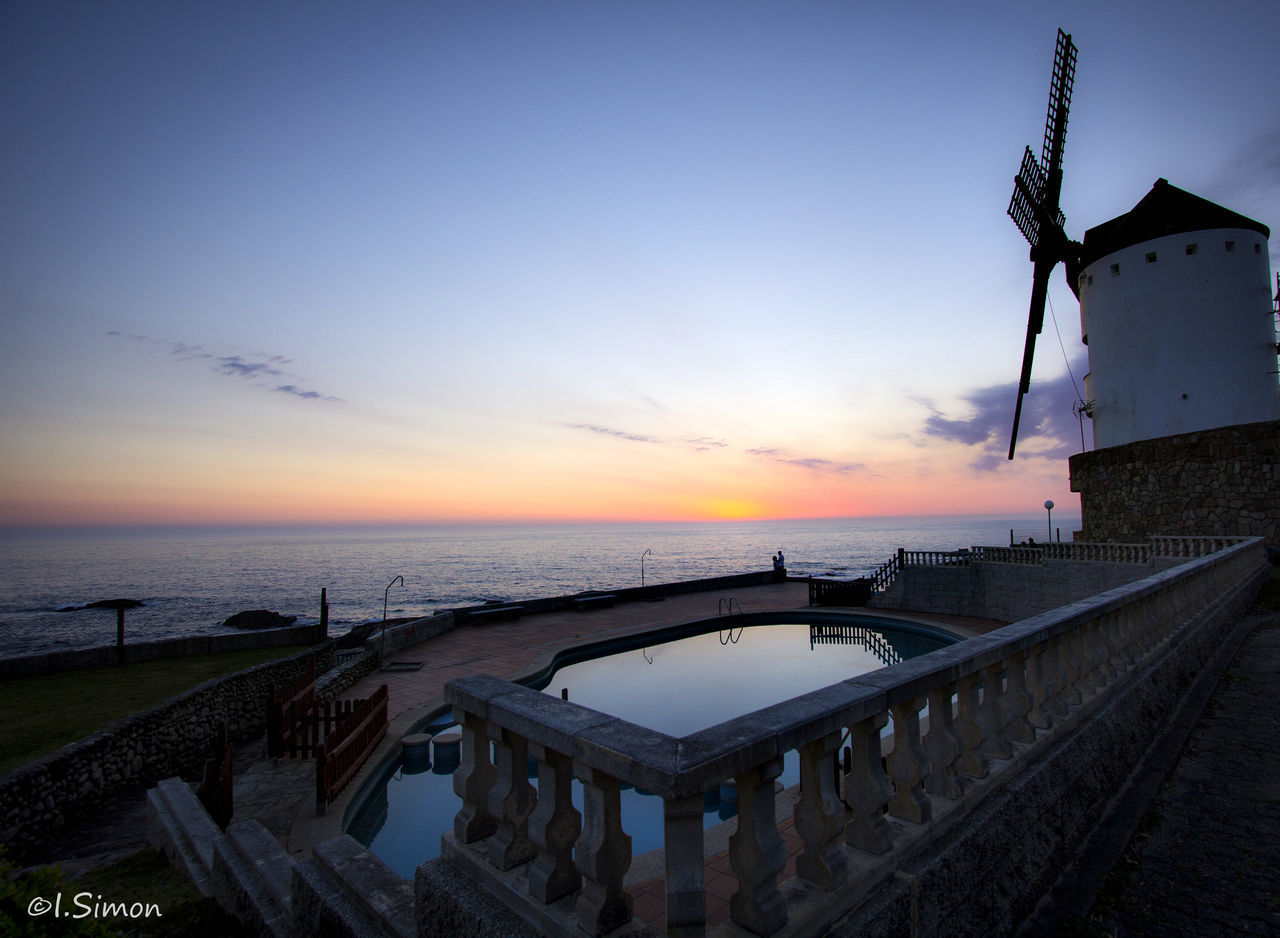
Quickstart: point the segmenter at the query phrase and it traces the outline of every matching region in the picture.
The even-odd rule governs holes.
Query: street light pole
[[[642,589],[645,585],[644,562],[645,555],[649,555],[652,553],[651,549],[646,549],[641,556],[641,569]]]
[[[1051,544],[1053,540],[1053,532],[1051,518],[1052,509],[1055,507],[1055,503],[1051,500],[1046,500],[1044,503],[1044,507],[1048,513],[1048,538]]]

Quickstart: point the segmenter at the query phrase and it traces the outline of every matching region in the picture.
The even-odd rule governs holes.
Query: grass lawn
[[[41,867],[14,877],[14,869],[0,854],[0,936],[81,936],[85,938],[166,938],[179,935],[189,938],[254,938],[255,933],[219,907],[213,899],[203,898],[192,884],[151,847],[117,862],[68,880],[57,867]],[[55,919],[52,912],[34,917],[29,911],[37,896],[49,901],[60,895],[62,919]]]
[[[0,711],[8,715],[0,724],[0,775],[89,735],[130,714],[145,709],[205,681],[304,650],[306,646],[287,646],[171,659],[103,668],[79,670],[0,680]]]

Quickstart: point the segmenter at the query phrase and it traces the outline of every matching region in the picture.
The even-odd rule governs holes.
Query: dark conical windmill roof
[[[1172,185],[1161,177],[1131,211],[1085,231],[1081,264],[1081,269],[1105,256],[1121,249],[1172,234],[1224,228],[1246,229],[1256,231],[1269,239],[1269,227]]]

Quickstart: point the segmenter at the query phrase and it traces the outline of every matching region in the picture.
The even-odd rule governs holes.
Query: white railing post
[[[852,753],[852,770],[846,778],[846,799],[853,813],[846,828],[846,844],[879,856],[893,847],[889,827],[885,815],[888,803],[892,795],[892,785],[882,766],[880,732],[887,722],[887,714],[882,712],[857,722],[850,727],[850,742]]]
[[[925,790],[931,795],[957,799],[962,793],[956,770],[956,763],[962,750],[961,740],[955,727],[952,700],[953,690],[950,683],[934,686],[928,691],[929,725],[924,740],[924,747],[931,764],[931,770],[925,780]]]
[[[1026,666],[1026,677],[1031,699],[1031,707],[1027,718],[1033,727],[1039,729],[1050,729],[1054,723],[1054,716],[1052,710],[1052,699],[1054,695],[1054,683],[1052,671],[1053,656],[1048,642],[1042,641],[1029,650]]]
[[[1003,702],[1002,672],[1004,666],[1002,661],[986,666],[982,673],[982,691],[980,707],[976,714],[977,720],[984,730],[986,751],[988,755],[1005,761],[1013,756],[1012,746],[1007,736],[1006,727],[1009,721]]]
[[[888,812],[896,817],[916,823],[925,823],[932,818],[931,802],[923,786],[930,772],[930,763],[921,739],[920,726],[920,712],[926,704],[926,697],[920,696],[892,705],[894,749],[888,758],[889,772],[895,789],[888,806]]]
[[[537,803],[529,819],[529,837],[539,852],[530,868],[528,886],[530,894],[543,904],[549,904],[577,890],[581,884],[581,876],[574,865],[572,852],[581,830],[581,816],[572,803],[572,764],[569,756],[532,742],[528,750],[537,761],[539,788]]]
[[[759,935],[771,935],[785,925],[787,918],[787,905],[776,880],[786,864],[785,845],[777,829],[775,781],[783,770],[783,758],[779,756],[738,776],[738,825],[729,842],[730,863],[739,882],[739,890],[730,898],[730,914],[733,921]]]
[[[489,725],[488,734],[493,743],[496,769],[496,781],[489,794],[489,811],[497,819],[497,828],[490,842],[490,861],[496,868],[506,871],[533,858],[538,851],[528,836],[528,818],[534,808],[536,793],[527,780],[528,746],[525,739],[509,730]]]
[[[665,880],[667,932],[668,938],[701,938],[706,928],[705,877],[703,850],[703,795],[679,799],[664,799]]]
[[[803,849],[797,858],[797,874],[806,881],[827,890],[843,885],[847,872],[847,864],[838,844],[846,822],[846,810],[838,795],[834,761],[838,754],[841,738],[840,732],[832,732],[799,748],[800,766],[800,796],[794,808],[795,827],[803,842]]]
[[[1035,727],[1030,720],[1032,698],[1027,686],[1028,652],[1024,650],[1013,655],[1006,661],[1006,688],[1003,698],[1009,721],[1006,726],[1006,732],[1010,740],[1018,742],[1029,743],[1036,739]]]
[[[957,710],[955,725],[961,741],[962,750],[959,758],[955,763],[957,771],[974,778],[985,778],[990,772],[990,765],[987,753],[987,733],[979,718],[981,673],[972,673],[962,676],[957,683]]]
[[[454,818],[454,834],[459,843],[471,843],[489,836],[496,830],[497,822],[488,805],[488,795],[496,780],[496,771],[490,761],[490,748],[485,720],[479,716],[454,708],[454,719],[459,723],[461,736],[461,761],[453,776],[453,789],[462,801],[462,807]]]
[[[591,936],[601,936],[630,920],[632,913],[632,897],[623,887],[624,876],[631,863],[631,838],[621,828],[620,786],[618,779],[587,764],[576,762],[573,771],[583,784],[583,830],[576,849],[576,864],[583,877],[582,891],[575,907],[580,926]]]

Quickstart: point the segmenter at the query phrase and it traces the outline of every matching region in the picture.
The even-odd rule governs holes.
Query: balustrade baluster
[[[1006,726],[1006,732],[1010,740],[1027,743],[1034,742],[1036,738],[1035,728],[1029,718],[1032,705],[1032,699],[1027,687],[1028,651],[1022,651],[1017,653],[1008,660],[1006,668],[1006,687],[1003,699],[1009,720]]]
[[[957,710],[955,726],[961,741],[962,751],[955,764],[957,771],[974,778],[986,778],[990,771],[990,765],[987,753],[987,732],[977,715],[981,707],[980,696],[981,674],[973,673],[960,678],[957,683]]]
[[[838,845],[846,823],[846,809],[839,796],[831,768],[833,758],[839,749],[842,734],[834,732],[800,747],[800,796],[794,808],[795,827],[805,846],[797,858],[797,873],[803,879],[824,889],[832,890],[843,883],[847,873],[847,863]]]
[[[929,723],[928,730],[924,737],[924,748],[931,765],[931,770],[924,780],[925,789],[930,795],[954,798],[961,797],[962,789],[958,779],[955,764],[962,750],[961,741],[955,727],[952,700],[952,685],[945,684],[933,688],[928,692]]]
[[[1081,658],[1081,673],[1080,690],[1084,700],[1090,700],[1097,696],[1105,684],[1105,678],[1099,665],[1102,657],[1100,636],[1097,622],[1094,620],[1077,626],[1074,631],[1078,636]]]
[[[497,820],[497,829],[490,843],[490,863],[502,870],[508,870],[534,857],[538,850],[528,837],[528,818],[535,806],[536,794],[527,779],[528,749],[527,740],[511,731],[490,724],[488,729],[495,757],[496,781],[489,794],[489,810]]]
[[[888,759],[890,776],[895,788],[887,810],[895,816],[916,823],[926,823],[932,816],[930,800],[924,789],[924,782],[930,773],[930,763],[922,743],[920,729],[920,711],[925,706],[926,698],[921,696],[895,704],[892,708],[894,748]]]
[[[539,849],[529,872],[529,893],[542,902],[550,903],[578,889],[581,883],[581,876],[574,865],[572,851],[581,830],[581,816],[572,803],[572,764],[569,756],[532,742],[528,749],[538,764],[538,799],[528,823],[530,841]]]
[[[850,743],[853,756],[852,770],[846,779],[846,801],[851,807],[852,815],[846,828],[846,843],[853,847],[875,854],[885,853],[893,846],[885,812],[892,793],[892,785],[882,766],[880,731],[887,723],[888,713],[882,712],[850,726]]]
[[[730,914],[733,921],[759,935],[771,935],[785,925],[787,918],[786,900],[778,888],[777,878],[786,864],[785,845],[777,829],[775,781],[783,770],[783,759],[779,756],[738,776],[738,825],[729,842],[729,859],[739,884],[739,890],[730,898]]]
[[[704,935],[706,922],[705,879],[703,848],[703,818],[704,802],[701,794],[686,799],[669,799],[664,801],[664,841],[667,937],[675,938],[700,938]]]
[[[1111,612],[1102,617],[1099,623],[1100,650],[1101,654],[1099,668],[1104,676],[1104,686],[1113,682],[1125,669],[1122,657],[1122,649],[1121,620],[1126,612],[1122,610]]]
[[[1063,677],[1061,696],[1066,703],[1073,707],[1083,702],[1083,695],[1080,689],[1082,666],[1079,650],[1079,638],[1078,631],[1074,629],[1062,635],[1060,649]]]
[[[485,719],[455,708],[454,719],[459,723],[461,736],[461,761],[453,776],[453,790],[462,799],[462,808],[454,818],[454,834],[459,843],[471,843],[494,834],[498,822],[489,809],[488,795],[496,781],[497,773],[490,760],[490,748]]]
[[[1054,687],[1052,675],[1052,656],[1048,641],[1038,644],[1029,650],[1025,670],[1027,685],[1031,700],[1031,707],[1027,715],[1028,722],[1035,728],[1048,729],[1052,727],[1054,720],[1051,701],[1054,693]]]
[[[1004,696],[1002,676],[1003,663],[994,663],[982,671],[982,691],[980,707],[975,715],[985,734],[985,747],[988,754],[1000,759],[1008,759],[1012,757],[1012,746],[1007,734],[1009,719],[1003,700]]]
[[[632,913],[632,897],[623,887],[623,879],[631,861],[631,838],[621,828],[620,788],[618,779],[578,761],[574,766],[574,773],[583,783],[583,830],[576,849],[576,864],[583,877],[582,892],[574,909],[580,925],[589,935],[600,936],[630,920]]]

